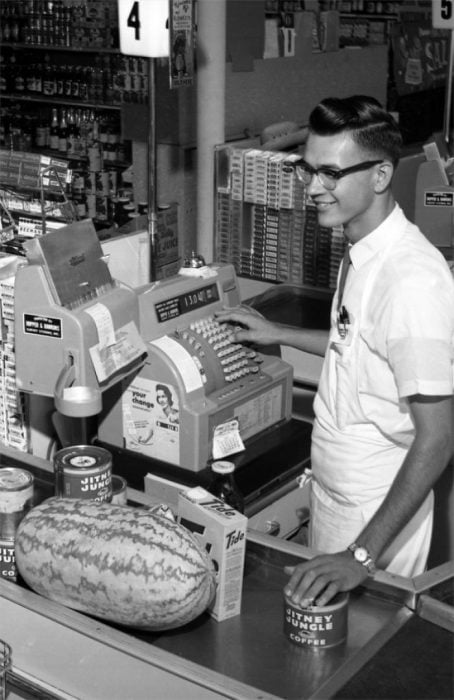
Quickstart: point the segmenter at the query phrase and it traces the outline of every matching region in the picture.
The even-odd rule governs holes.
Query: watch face
[[[368,553],[366,549],[362,547],[358,547],[354,552],[354,556],[357,561],[362,563],[366,561],[368,558]]]

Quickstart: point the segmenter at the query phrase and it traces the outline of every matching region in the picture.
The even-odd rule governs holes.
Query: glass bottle
[[[61,112],[61,117],[59,127],[59,137],[58,135],[59,141],[58,150],[62,153],[66,154],[68,147],[68,129],[66,117],[66,112],[63,108]]]
[[[229,461],[222,460],[213,462],[211,466],[212,472],[212,479],[208,489],[211,494],[222,500],[227,504],[239,512],[244,513],[244,499],[235,480],[234,475],[235,465]]]
[[[54,68],[51,64],[49,54],[46,54],[44,59],[43,72],[43,76],[42,91],[45,96],[52,96],[57,93],[56,74]]]
[[[76,155],[78,151],[78,141],[80,132],[76,120],[76,116],[74,108],[69,108],[67,114],[67,155],[72,156]]]
[[[57,108],[52,108],[52,116],[50,128],[50,140],[49,145],[51,150],[59,150],[59,128],[58,113]]]

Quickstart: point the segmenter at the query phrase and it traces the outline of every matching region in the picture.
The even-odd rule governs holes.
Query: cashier
[[[452,456],[454,369],[454,281],[444,257],[406,217],[394,198],[390,187],[401,149],[401,136],[394,120],[375,99],[364,96],[325,99],[311,112],[304,157],[296,169],[317,209],[319,225],[326,227],[343,226],[346,248],[332,305],[330,332],[300,329],[272,322],[244,308],[222,311],[218,320],[236,323],[235,340],[265,345],[278,343],[325,356],[314,407],[315,416],[311,452],[312,470],[310,544],[318,556],[294,568],[284,591],[296,605],[325,604],[338,592],[353,589],[378,567],[403,576],[413,576],[425,571],[431,537],[433,509],[433,486]]]

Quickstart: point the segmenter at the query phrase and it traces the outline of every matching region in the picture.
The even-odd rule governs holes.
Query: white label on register
[[[99,342],[102,347],[107,347],[114,344],[116,342],[114,325],[110,311],[104,304],[97,303],[84,310],[93,318],[96,325],[98,333]]]
[[[138,332],[135,322],[131,321],[117,330],[115,333],[114,343],[108,344],[101,342],[94,346],[89,348],[89,352],[98,381],[103,382],[113,375],[117,371],[122,369],[132,362],[137,360],[142,355],[146,354],[146,347],[144,342]]]
[[[168,336],[163,336],[150,342],[150,344],[160,348],[179,369],[185,388],[188,393],[203,387],[203,381],[194,359],[187,350],[176,341]]]
[[[245,449],[239,430],[239,425],[238,420],[235,419],[219,425],[215,429],[213,439],[213,459],[220,459],[236,453]]]
[[[282,386],[278,385],[271,388],[267,391],[235,408],[235,414],[238,418],[242,433],[247,437],[251,434],[251,429],[257,432],[257,428],[262,430],[278,422],[282,417]]]

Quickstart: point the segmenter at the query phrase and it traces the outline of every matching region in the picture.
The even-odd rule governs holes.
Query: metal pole
[[[453,102],[453,83],[454,77],[453,73],[454,55],[454,30],[452,30],[450,40],[450,54],[447,77],[447,81],[445,103],[444,126],[443,130],[444,138],[449,153],[452,155],[453,151],[453,145],[451,135],[451,131],[454,127],[451,123]]]
[[[149,121],[148,144],[148,231],[150,243],[150,281],[156,280],[156,272],[158,220],[157,213],[157,157],[156,124],[156,83],[155,62],[155,58],[149,58]]]
[[[226,44],[226,0],[198,0],[198,59],[197,82],[197,251],[208,263],[213,261],[214,243],[214,156],[215,146],[223,143],[225,139],[225,122]]]

